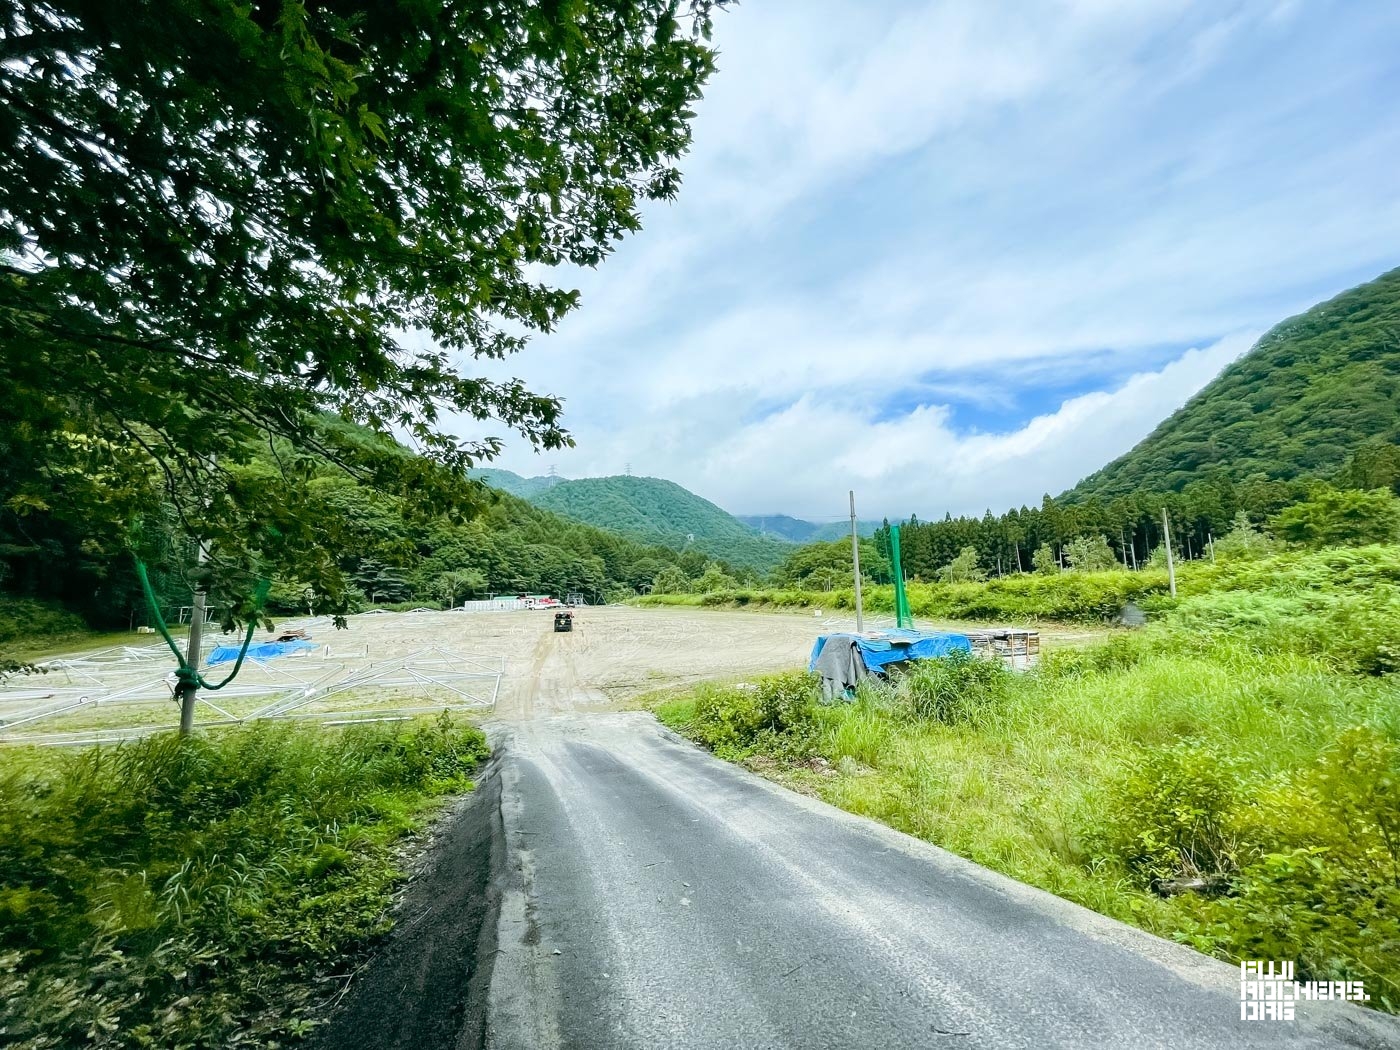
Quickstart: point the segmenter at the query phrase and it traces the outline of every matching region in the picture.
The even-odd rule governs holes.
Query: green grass
[[[231,730],[184,742],[170,736],[65,754],[6,750],[0,759],[0,1042],[26,1047],[215,1047],[280,1045],[308,1031],[335,986],[316,980],[351,971],[370,944],[388,928],[392,892],[402,877],[395,843],[422,824],[443,795],[470,790],[470,775],[487,750],[481,732],[443,719],[433,723],[328,730],[280,725]]]
[[[1062,573],[1052,576],[1020,574],[982,583],[941,584],[912,582],[906,586],[912,614],[935,620],[990,621],[1033,623],[1044,621],[1100,623],[1117,616],[1128,601],[1140,602],[1168,593],[1167,573],[1145,570],[1141,572]],[[665,605],[690,607],[819,608],[839,613],[855,609],[852,589],[825,591],[743,589],[697,594],[656,594],[637,599],[640,605]],[[874,584],[863,589],[863,605],[867,612],[893,614],[894,607],[893,587]]]
[[[1400,571],[1400,548],[1370,548],[1220,566],[1197,575],[1156,624],[1080,650],[1052,652],[1036,672],[1018,676],[985,664],[927,663],[894,685],[864,687],[854,704],[818,705],[815,680],[789,676],[748,687],[708,686],[658,706],[658,717],[727,758],[743,761],[845,809],[866,815],[1053,893],[1222,957],[1293,959],[1307,978],[1365,980],[1375,1006],[1400,1009],[1400,695],[1387,661],[1396,619],[1391,581]],[[1162,896],[1162,885],[1190,876],[1205,878],[1223,893]]]

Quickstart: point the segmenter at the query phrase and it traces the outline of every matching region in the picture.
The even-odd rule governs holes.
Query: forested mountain
[[[557,477],[549,476],[524,477],[508,470],[493,468],[479,468],[470,471],[471,476],[482,481],[496,490],[527,500],[563,480]]]
[[[820,524],[780,514],[756,516],[737,515],[736,519],[766,536],[772,536],[801,544],[832,541],[849,536],[849,521],[841,520]],[[881,527],[879,522],[858,520],[857,527],[861,536],[871,536]]]
[[[648,589],[657,575],[670,568],[691,577],[700,575],[713,556],[697,549],[681,553],[556,515],[507,493],[492,491],[477,515],[465,521],[405,514],[399,498],[379,493],[327,465],[310,478],[302,495],[311,516],[323,522],[351,521],[349,528],[326,531],[324,549],[348,584],[353,606],[360,602],[440,602],[507,592],[585,593],[592,601]],[[194,577],[193,550],[173,511],[152,516],[138,526],[97,516],[77,519],[30,507],[24,515],[0,506],[0,600],[34,599],[78,613],[92,626],[112,628],[148,622],[132,556],[137,553],[148,566],[158,598],[166,610],[190,604]],[[302,581],[276,578],[268,607],[273,614],[303,610],[307,588]],[[254,473],[271,469],[266,450],[246,469]],[[219,605],[219,554],[215,550],[213,606]],[[363,441],[385,441],[361,430]],[[327,426],[350,427],[341,421],[328,421]]]
[[[1080,482],[1065,498],[1112,497],[1150,490],[1180,490],[1191,481],[1218,475],[1235,481],[1334,475],[1358,448],[1377,441],[1392,443],[1400,436],[1400,269],[1396,269],[1275,326],[1244,356],[1231,365],[1131,451]]]
[[[762,535],[769,536],[799,544],[812,542],[819,527],[814,523],[786,515],[736,515],[736,520],[753,529]]]
[[[1396,269],[1279,324],[1135,448],[1056,499],[1046,496],[1040,506],[927,523],[911,519],[902,530],[905,571],[930,579],[969,546],[976,551],[978,570],[992,573],[1032,568],[1034,552],[1054,566],[1076,539],[1104,537],[1113,556],[1128,566],[1144,559],[1163,542],[1163,511],[1171,522],[1173,544],[1180,556],[1199,557],[1245,514],[1255,526],[1270,522],[1286,507],[1308,498],[1313,487],[1326,481],[1355,494],[1334,498],[1361,506],[1359,490],[1400,488],[1400,271]],[[881,550],[888,550],[888,533],[876,537]]]
[[[690,552],[699,551],[737,566],[766,571],[779,563],[790,550],[789,542],[761,535],[714,504],[667,480],[647,477],[613,476],[561,481],[529,497],[534,505],[590,524],[617,531],[640,540]]]

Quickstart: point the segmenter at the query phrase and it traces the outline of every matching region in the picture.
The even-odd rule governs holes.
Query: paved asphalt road
[[[716,1048],[1051,1048],[1400,1047],[1400,1023],[1345,1004],[1315,1004],[1298,1022],[1240,1022],[1238,971],[1002,877],[890,830],[774,786],[672,737],[645,714],[553,717],[497,727],[498,756],[470,814],[463,814],[405,908],[417,908],[321,1042],[328,1047],[496,1048],[500,1050],[646,1050]],[[490,849],[488,912],[465,918],[459,895]]]

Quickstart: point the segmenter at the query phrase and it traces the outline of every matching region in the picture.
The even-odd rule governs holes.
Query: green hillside
[[[766,571],[779,563],[790,550],[790,542],[761,535],[714,504],[667,480],[647,477],[615,476],[562,481],[529,497],[534,505],[601,528],[613,530],[645,542],[663,544],[678,550],[699,551],[734,565]]]
[[[528,500],[563,480],[556,477],[544,476],[525,477],[504,469],[490,468],[478,468],[470,471],[471,476],[497,490],[525,500]]]
[[[561,516],[504,492],[493,492],[468,520],[406,514],[402,499],[377,492],[324,463],[296,490],[310,520],[321,522],[323,547],[342,581],[342,594],[330,596],[338,610],[361,608],[366,602],[429,604],[516,592],[583,593],[591,601],[625,597],[650,587],[657,574],[671,568],[691,577],[700,575],[711,556],[697,549],[683,553]],[[132,536],[121,522],[69,518],[38,510],[21,517],[10,508],[0,507],[0,666],[8,652],[45,637],[83,628],[124,629],[148,617],[131,554]],[[146,519],[139,553],[147,563],[158,600],[166,609],[191,604],[190,547],[171,512]],[[302,581],[278,577],[267,601],[272,614],[304,612],[307,588]],[[271,451],[258,450],[250,464],[227,467],[235,481],[277,469]],[[221,567],[214,580],[211,605],[222,607],[224,584],[238,576]],[[387,443],[342,421],[327,418],[324,425],[361,433],[365,442]]]
[[[1275,326],[1244,356],[1230,366],[1130,452],[1078,483],[1067,498],[1112,497],[1148,490],[1180,490],[1190,481],[1219,474],[1238,481],[1334,475],[1358,447],[1378,441],[1395,442],[1400,435],[1400,269],[1396,269]]]
[[[828,542],[848,538],[850,534],[849,521],[837,521],[817,525],[812,535],[811,542]],[[857,519],[858,534],[863,537],[873,537],[881,528],[884,523],[877,521],[869,521]]]
[[[815,523],[780,514],[773,515],[736,515],[736,520],[765,536],[769,536],[799,544],[811,542],[819,527]]]

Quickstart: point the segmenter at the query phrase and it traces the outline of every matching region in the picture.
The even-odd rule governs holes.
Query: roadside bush
[[[398,877],[392,842],[415,826],[431,795],[468,788],[468,777],[487,751],[481,732],[443,720],[414,728],[353,727],[342,733],[282,726],[253,727],[188,741],[162,737],[70,755],[53,773],[0,778],[0,1042],[28,1047],[266,1047],[307,1029],[315,1012],[309,978],[357,953],[387,928],[392,891]]]
[[[1013,686],[1013,674],[999,661],[979,658],[964,650],[957,650],[940,659],[913,662],[898,680],[898,693],[903,696],[911,713],[918,718],[952,724],[981,721],[1007,699]]]
[[[1115,634],[1104,642],[1080,648],[1052,649],[1043,656],[1034,673],[1041,679],[1076,678],[1130,669],[1137,666],[1152,653],[1165,647],[1163,637],[1159,634],[1135,631]]]
[[[1303,979],[1365,981],[1376,1006],[1400,1010],[1400,740],[1376,727],[1348,728],[1311,766],[1279,779],[1239,808],[1234,818],[1245,862],[1236,876],[1232,895],[1205,906],[1200,927],[1189,940],[1202,948],[1237,957],[1296,959]]]
[[[1129,763],[1122,778],[1107,791],[1100,826],[1090,836],[1095,853],[1120,865],[1141,887],[1149,888],[1176,877],[1217,876],[1232,873],[1236,867],[1237,842],[1229,819],[1239,779],[1232,763],[1199,746],[1184,744],[1153,752],[1143,752]]]
[[[1031,622],[1045,620],[1100,623],[1117,618],[1126,603],[1168,590],[1165,572],[1072,572],[1050,574],[1020,574],[978,583],[911,585],[908,589],[912,612],[925,617],[991,621]]]
[[[761,751],[799,752],[808,747],[815,728],[815,707],[819,693],[819,678],[807,672],[790,672],[761,678],[757,682],[726,686],[704,685],[696,690],[694,713],[689,729],[697,739],[723,757],[735,758]]]
[[[978,582],[942,583],[909,583],[906,589],[913,614],[933,619],[1024,622],[1051,621],[1100,623],[1117,618],[1125,604],[1164,595],[1168,588],[1166,572],[1064,572],[1052,576],[1021,574]],[[651,594],[637,600],[641,606],[674,606],[799,608],[812,607],[833,610],[849,610],[855,606],[851,588],[824,591],[743,589],[696,595]],[[863,595],[866,613],[893,613],[894,603],[892,586],[868,584]]]

